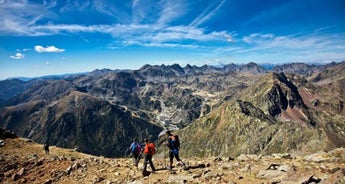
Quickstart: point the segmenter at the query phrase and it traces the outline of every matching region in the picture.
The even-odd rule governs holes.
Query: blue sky
[[[240,63],[254,62],[259,63],[317,62],[341,61],[345,59],[345,0],[263,0],[259,1],[251,0],[98,0],[91,1],[87,0],[0,0],[0,80],[10,77],[21,76],[29,77],[46,75],[83,72],[106,68],[115,69],[137,69],[146,64],[171,64],[192,65]]]

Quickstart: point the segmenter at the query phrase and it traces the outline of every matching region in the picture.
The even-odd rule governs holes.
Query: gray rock
[[[4,146],[5,145],[5,141],[0,139],[0,147]]]
[[[295,166],[292,166],[285,164],[280,166],[279,165],[278,170],[285,172],[294,171],[296,170]]]
[[[222,161],[224,160],[220,157],[216,157],[213,161],[218,162]]]
[[[324,152],[319,152],[321,153],[316,153],[311,155],[305,156],[304,159],[305,161],[318,163],[325,162],[336,162],[338,159],[334,157],[330,157]]]
[[[69,174],[72,172],[72,166],[70,166],[66,169],[66,173]]]
[[[26,169],[22,168],[17,172],[17,175],[22,176],[24,174],[25,170]]]
[[[76,170],[81,167],[82,167],[80,163],[78,161],[74,162],[74,164],[72,166],[72,170]]]
[[[250,159],[247,155],[243,154],[241,154],[237,159],[238,161],[243,162],[250,160]]]
[[[204,178],[206,179],[210,179],[219,177],[223,175],[223,174],[218,173],[214,172],[206,172],[208,173],[204,174]]]
[[[285,173],[281,171],[277,170],[260,170],[258,174],[256,176],[257,178],[264,179],[272,179],[283,176]]]
[[[254,161],[258,161],[260,158],[256,155],[249,155],[241,154],[237,159],[238,161],[243,162],[251,160]]]
[[[54,182],[50,179],[47,180],[43,183],[46,184],[50,184]]]
[[[250,172],[251,170],[251,166],[248,164],[247,164],[241,169],[240,170],[241,172],[246,173]]]
[[[307,184],[318,183],[322,180],[316,177],[315,178],[315,174],[313,174],[306,179],[301,179],[303,180],[299,183],[303,184]]]
[[[202,176],[202,172],[198,173],[197,173],[192,176],[192,178],[198,178]]]
[[[21,178],[20,177],[16,172],[15,174],[13,174],[11,178],[13,182],[14,181],[16,181]]]
[[[281,153],[279,154],[272,154],[273,157],[279,159],[292,159],[294,158],[290,155],[292,154],[286,153]]]

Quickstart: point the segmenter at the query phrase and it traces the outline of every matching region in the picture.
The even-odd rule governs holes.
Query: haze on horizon
[[[131,0],[127,1],[113,0],[72,0],[68,1],[56,0],[0,0],[0,80],[12,77],[33,77],[37,76],[84,72],[102,68],[117,69],[137,69],[146,64],[164,64],[197,65],[225,63],[246,63],[251,62],[262,63],[319,62],[340,61],[345,60],[345,0],[308,0],[304,1],[294,0],[265,0],[261,1],[247,0],[215,0],[211,1],[199,0],[190,1],[186,0]]]

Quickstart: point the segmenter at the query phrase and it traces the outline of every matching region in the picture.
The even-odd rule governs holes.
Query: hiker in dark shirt
[[[49,155],[49,143],[46,141],[44,144],[43,148],[44,148],[45,153]]]
[[[180,143],[179,139],[177,135],[173,135],[169,129],[166,133],[168,136],[167,140],[166,145],[170,150],[169,149],[170,166],[168,169],[172,169],[173,162],[174,156],[177,160],[181,165],[182,163],[183,169],[186,169],[185,163],[180,159],[179,155]]]

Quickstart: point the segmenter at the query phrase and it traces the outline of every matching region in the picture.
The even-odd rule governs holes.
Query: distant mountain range
[[[165,129],[177,130],[183,141],[183,153],[190,155],[237,155],[244,153],[266,154],[289,151],[309,152],[319,150],[328,150],[345,145],[345,112],[344,107],[345,95],[345,62],[331,63],[323,65],[294,63],[277,66],[267,65],[263,66],[253,63],[241,65],[231,64],[220,66],[197,66],[187,65],[183,67],[177,64],[171,65],[145,65],[137,70],[97,70],[87,73],[64,76],[57,76],[28,80],[11,79],[0,81],[0,128],[15,131],[17,135],[30,138],[41,143],[47,141],[58,146],[78,149],[83,152],[111,157],[122,156],[133,138],[141,139],[148,137],[156,141],[159,132]]]

